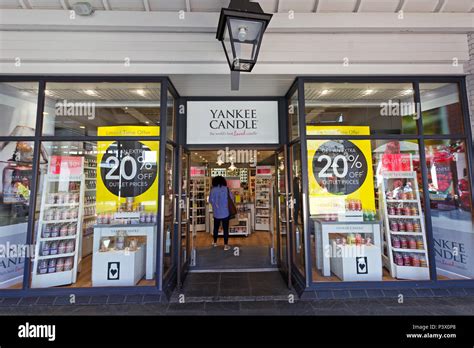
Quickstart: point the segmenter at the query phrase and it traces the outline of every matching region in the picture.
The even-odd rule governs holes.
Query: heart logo
[[[113,276],[115,276],[116,275],[118,271],[115,269],[113,269],[110,271]]]
[[[365,265],[363,264],[359,264],[359,268],[362,270],[366,269],[365,268]]]

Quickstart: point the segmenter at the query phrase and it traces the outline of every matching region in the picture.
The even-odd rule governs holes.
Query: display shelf
[[[273,176],[270,174],[257,174],[255,177],[255,229],[257,230],[272,231],[272,204],[271,206],[272,198],[272,194]]]
[[[76,255],[76,251],[73,251],[75,252],[59,254],[43,256],[38,256],[38,259],[41,260],[47,260],[51,259],[60,258],[72,257]]]
[[[47,220],[41,221],[41,224],[53,224],[66,223],[70,223],[77,222],[78,220],[78,218],[74,218],[76,219],[71,219],[53,220]]]
[[[58,241],[71,239],[75,239],[76,237],[76,235],[69,235],[71,236],[66,236],[50,237],[46,238],[42,237],[38,240],[46,242],[51,241]]]
[[[418,215],[388,215],[388,218],[393,219],[419,219],[422,218]]]
[[[45,208],[63,207],[72,207],[79,206],[79,203],[57,203],[55,204],[45,204]]]
[[[418,200],[402,200],[386,199],[387,203],[418,203]]]
[[[384,253],[383,258],[384,264],[389,270],[392,277],[399,279],[422,280],[429,280],[429,256],[426,248],[427,246],[426,231],[423,216],[419,214],[413,215],[407,215],[389,214],[389,211],[393,212],[398,207],[409,204],[418,212],[422,212],[422,208],[419,193],[417,173],[413,171],[395,171],[393,172],[382,172],[382,178],[379,188],[379,205],[380,211],[383,215],[384,229]],[[407,242],[407,237],[413,243],[419,243],[424,247],[415,249],[396,247]],[[396,229],[405,229],[407,224],[412,222],[405,220],[413,220],[416,224],[418,231],[406,232],[408,231],[396,231]],[[416,204],[416,208],[412,206]]]
[[[407,249],[397,248],[391,247],[392,251],[406,253],[426,253],[426,250],[424,249]]]
[[[42,196],[39,214],[38,227],[36,231],[36,238],[35,253],[31,281],[31,287],[38,288],[67,285],[75,283],[77,279],[78,265],[80,259],[79,255],[82,235],[82,225],[85,185],[85,176],[83,172],[84,164],[84,157],[74,156],[52,156],[51,164],[55,161],[62,163],[60,168],[50,164],[43,183]],[[56,224],[68,224],[75,223],[75,229],[74,234],[66,236],[48,237],[43,239],[42,235],[44,226]],[[51,255],[41,255],[45,246],[49,248],[49,242],[54,243],[65,240],[74,241],[73,252]],[[47,273],[52,269],[56,271],[56,263],[55,259],[64,259],[68,264],[71,269],[64,271]],[[57,215],[59,210],[67,209],[67,214],[73,214],[77,218],[65,219],[51,219],[51,215]],[[59,203],[63,197],[62,196],[75,194],[74,203]],[[68,167],[70,171],[62,172],[62,168]]]
[[[209,178],[204,175],[199,176],[191,176],[190,181],[190,189],[189,193],[190,199],[190,217],[191,224],[190,226],[192,232],[195,227],[195,231],[205,231],[208,225],[206,217],[207,207],[206,198],[209,194],[209,187],[210,183]]]
[[[392,231],[390,231],[390,234],[394,235],[409,236],[420,236],[423,234],[420,232],[402,232],[396,231],[398,232]]]

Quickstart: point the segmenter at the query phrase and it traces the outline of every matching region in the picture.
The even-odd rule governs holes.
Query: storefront
[[[473,150],[464,77],[299,77],[286,94],[267,98],[191,97],[181,96],[167,77],[0,77],[2,194],[0,232],[4,254],[0,275],[0,290],[5,296],[48,294],[97,293],[129,292],[170,294],[196,265],[197,230],[211,232],[212,213],[206,203],[211,177],[224,174],[242,205],[242,223],[235,224],[233,232],[250,241],[254,232],[268,231],[257,240],[266,240],[271,263],[299,293],[320,289],[359,288],[409,288],[472,287],[474,274],[473,179]],[[225,170],[215,163],[227,149],[222,160]],[[256,154],[237,160],[237,154]]]

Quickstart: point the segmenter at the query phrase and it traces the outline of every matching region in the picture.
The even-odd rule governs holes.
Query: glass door
[[[178,171],[178,176],[179,184],[177,198],[177,217],[176,221],[178,232],[179,244],[178,267],[178,287],[182,287],[189,266],[191,253],[191,242],[189,218],[190,201],[188,191],[189,193],[189,153],[181,146],[179,149],[179,159],[180,163]]]
[[[285,145],[281,150],[277,152],[276,161],[277,184],[276,189],[277,193],[276,197],[277,217],[277,231],[276,236],[277,240],[278,260],[278,265],[280,270],[287,280],[289,288],[291,285],[291,271],[289,254],[290,250],[290,246],[289,233],[291,218],[289,206],[291,202],[288,185],[287,156],[287,149]]]
[[[305,199],[302,184],[302,166],[301,143],[298,143],[291,144],[289,154],[289,196],[291,197],[291,201],[289,205],[291,218],[290,223],[291,253],[291,266],[299,272],[299,278],[305,279],[305,265],[304,212],[304,205]]]

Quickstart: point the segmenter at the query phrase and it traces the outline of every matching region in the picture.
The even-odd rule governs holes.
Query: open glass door
[[[276,188],[277,192],[276,199],[276,203],[278,215],[277,224],[277,234],[276,232],[278,255],[278,265],[280,270],[287,280],[289,288],[291,288],[291,282],[290,251],[290,244],[289,235],[291,218],[289,209],[291,200],[289,193],[287,163],[287,149],[285,145],[277,154],[276,159],[276,163],[277,183]]]
[[[179,180],[177,207],[177,220],[176,222],[178,227],[179,241],[178,270],[178,280],[177,278],[178,288],[182,287],[189,266],[191,253],[191,240],[189,220],[189,202],[190,204],[189,195],[189,154],[180,145],[179,152],[179,157],[180,163],[178,171],[178,182]]]

